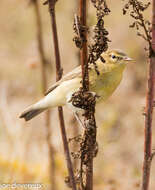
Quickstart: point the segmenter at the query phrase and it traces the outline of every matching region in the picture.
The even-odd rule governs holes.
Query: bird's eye
[[[115,55],[111,55],[112,60],[113,59],[116,59],[116,56]]]

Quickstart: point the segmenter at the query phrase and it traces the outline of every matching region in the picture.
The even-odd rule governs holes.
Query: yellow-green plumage
[[[89,79],[90,91],[95,92],[99,97],[97,101],[98,102],[101,100],[105,101],[114,91],[120,83],[122,79],[123,72],[126,66],[127,62],[131,61],[131,59],[126,56],[127,55],[122,52],[117,50],[113,50],[102,54],[102,59],[100,60],[99,58],[96,62],[98,72],[100,73],[98,75],[95,69],[95,66],[92,64],[89,65]],[[81,86],[82,75],[81,72],[81,66],[79,66],[69,73],[65,75],[62,79],[54,84],[47,92],[45,97],[35,104],[26,109],[21,115],[20,117],[26,119],[24,120],[29,120],[43,111],[49,108],[66,105],[69,101],[73,93],[78,90]],[[104,58],[105,62],[102,61]]]
[[[120,83],[122,79],[124,68],[125,70],[125,65],[119,65],[119,66],[114,64],[104,65],[102,65],[104,64],[99,62],[97,65],[101,74],[98,76],[97,76],[96,71],[90,71],[89,75],[90,81],[90,91],[92,91],[96,93],[100,98],[98,99],[99,101],[101,100],[105,101],[114,91]]]

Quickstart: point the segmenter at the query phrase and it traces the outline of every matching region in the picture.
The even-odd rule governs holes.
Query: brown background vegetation
[[[41,98],[41,81],[40,62],[37,49],[36,26],[34,7],[24,0],[16,0],[12,1],[6,0],[1,0],[0,13],[0,112],[0,181],[10,183],[15,181],[19,183],[37,182],[49,185],[48,156],[48,149],[46,139],[46,131],[44,117],[44,113],[27,123],[18,118],[19,113],[27,106]],[[97,139],[99,144],[99,152],[97,158],[95,158],[95,180],[94,178],[95,190],[101,190],[104,188],[110,190],[125,190],[138,189],[140,184],[142,167],[143,155],[144,122],[143,109],[145,102],[145,97],[147,70],[147,57],[144,48],[146,45],[144,41],[136,36],[136,32],[128,27],[131,21],[131,17],[122,15],[123,2],[119,1],[114,1],[110,0],[108,4],[111,10],[111,14],[105,18],[105,23],[110,35],[111,42],[108,48],[121,49],[136,61],[128,65],[121,85],[107,102],[97,105],[96,116],[98,131]],[[77,11],[76,1],[65,1],[59,0],[56,6],[61,59],[65,74],[78,64],[78,52],[72,40],[74,34],[72,29],[74,13]],[[67,189],[64,183],[64,178],[67,173],[58,123],[57,111],[53,108],[51,115],[52,142],[56,151],[56,181],[58,189]],[[53,49],[51,42],[52,38],[50,24],[50,19],[47,6],[43,6],[40,0],[40,8],[42,16],[44,39],[44,47],[47,58],[53,64],[48,64],[47,69],[47,73],[49,81],[49,85],[55,82],[55,73]],[[73,137],[73,129],[74,125],[71,122],[71,111],[65,108],[65,114],[67,131],[68,137]],[[89,5],[88,24],[92,27],[95,23],[95,11],[93,7]],[[155,173],[155,167],[152,163],[151,181],[150,190],[155,189],[155,183],[154,179]],[[150,17],[150,8],[146,13],[146,17]],[[155,131],[153,128],[153,139],[155,138]],[[155,146],[155,141],[153,140],[153,147]]]

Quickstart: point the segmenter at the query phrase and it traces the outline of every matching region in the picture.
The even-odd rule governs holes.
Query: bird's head
[[[111,64],[117,64],[121,65],[124,64],[122,65],[126,64],[125,65],[129,62],[133,61],[134,60],[129,57],[123,52],[119,50],[110,50],[106,52],[101,55],[104,59],[105,59],[106,63]]]

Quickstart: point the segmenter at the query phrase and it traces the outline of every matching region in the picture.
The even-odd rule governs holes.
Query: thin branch
[[[35,4],[34,5],[36,16],[37,30],[37,34],[38,48],[39,54],[41,61],[41,65],[42,89],[42,93],[44,96],[47,87],[47,83],[46,68],[46,60],[44,51],[43,46],[43,41],[42,26],[41,17],[39,7],[39,1],[37,0],[33,0],[31,1]],[[51,123],[50,120],[50,110],[48,110],[45,114],[45,124],[47,131],[47,133],[46,138],[48,147],[49,155],[50,174],[51,188],[51,190],[55,190],[56,189],[55,180],[55,153],[54,148],[51,142],[51,136],[52,136],[50,128]]]
[[[142,186],[142,190],[149,190],[149,185],[151,162],[149,162],[150,158],[152,160],[154,154],[152,154],[152,122],[153,110],[155,87],[155,0],[153,0],[152,9],[152,40],[150,50],[150,62],[149,66],[148,83],[148,87],[146,99],[146,104],[145,127],[145,135],[144,152],[144,156],[143,171]]]
[[[55,14],[55,6],[56,0],[49,0],[48,2],[49,6],[49,10],[51,18],[51,23],[53,35],[54,49],[55,53],[56,67],[56,79],[57,81],[61,79],[62,75],[62,70],[61,66],[60,57],[58,41],[57,30]],[[63,110],[62,107],[58,107],[59,120],[60,124],[61,133],[63,142],[64,150],[67,163],[67,166],[69,174],[71,185],[73,190],[76,190],[76,185],[74,176],[72,163],[71,161],[69,149],[67,140],[65,126],[63,114]]]
[[[88,91],[89,89],[89,84],[88,67],[88,61],[87,44],[87,38],[86,23],[87,7],[87,0],[80,0],[80,11],[79,9],[80,13],[79,12],[80,16],[80,21],[82,26],[86,28],[82,31],[83,44],[82,49],[80,53],[81,53],[81,59],[82,75],[82,83],[83,89],[84,91]]]
[[[130,6],[132,7],[132,11],[130,12],[130,16],[135,20],[132,25],[129,26],[135,28],[136,27],[137,31],[140,27],[143,30],[144,34],[142,34],[138,32],[137,35],[142,37],[148,43],[149,49],[149,55],[150,61],[149,65],[148,82],[148,87],[146,96],[146,100],[145,115],[144,113],[145,119],[145,127],[144,148],[144,158],[143,167],[142,186],[142,190],[149,190],[150,172],[151,166],[151,162],[154,156],[154,153],[152,153],[152,123],[153,111],[154,103],[155,83],[155,0],[152,0],[152,30],[149,29],[150,22],[144,18],[143,13],[148,7],[149,7],[150,3],[149,1],[146,5],[142,1],[136,0],[128,0],[128,1],[123,9],[123,14],[127,14],[126,13]],[[150,35],[150,31],[152,32],[152,36]]]
[[[95,102],[96,104],[95,98],[92,94],[88,92],[89,90],[89,83],[88,66],[88,62],[87,43],[86,19],[87,11],[87,0],[80,0],[80,18],[81,24],[85,29],[82,34],[83,40],[83,46],[81,52],[81,57],[82,77],[82,88],[83,92],[85,92],[83,95],[83,99],[87,97],[87,99],[85,99],[85,103],[87,101],[88,104],[91,102],[91,103],[85,111],[84,116],[84,121],[85,129],[83,137],[83,140],[81,144],[81,185],[82,189],[91,190],[93,190],[93,152],[96,141],[96,124],[94,115],[95,111]],[[84,188],[83,181],[83,168],[84,164],[86,166],[85,175],[86,180],[85,184]],[[89,98],[92,100],[90,101],[89,102]]]
[[[92,151],[87,152],[87,154],[85,151],[87,146],[91,146],[91,144],[88,145],[87,142],[88,138],[91,137],[87,128],[85,128],[83,139],[83,141],[81,144],[81,183],[82,189],[91,190],[93,189],[93,160]],[[83,46],[81,52],[81,58],[82,76],[82,84],[83,90],[84,92],[89,90],[89,83],[88,66],[88,62],[87,43],[87,31],[85,30],[84,29],[82,34],[83,40]],[[87,0],[80,0],[79,9],[80,21],[82,26],[86,27],[87,5]],[[83,180],[83,170],[84,158],[86,155],[86,153],[90,160],[87,160],[86,167],[86,182],[85,187],[84,189]],[[85,121],[90,118],[87,118],[86,114],[86,110],[85,112]],[[85,126],[87,127],[86,122],[85,122]],[[88,148],[91,149],[92,149],[92,147]],[[87,110],[88,112],[89,114],[89,110]]]
[[[97,131],[96,123],[94,113],[95,115],[96,96],[93,92],[89,92],[89,75],[88,64],[95,64],[95,69],[98,75],[100,74],[97,69],[96,60],[99,59],[102,52],[107,50],[108,46],[109,39],[107,37],[108,33],[104,26],[104,22],[103,17],[108,14],[109,14],[110,10],[108,8],[105,0],[91,0],[93,4],[96,9],[97,21],[94,31],[95,34],[93,40],[93,44],[89,45],[89,59],[87,53],[87,28],[86,24],[87,6],[87,0],[79,0],[79,17],[75,15],[74,22],[74,28],[75,36],[73,40],[78,48],[80,48],[81,57],[82,77],[82,88],[77,92],[73,93],[71,100],[73,105],[80,108],[84,110],[84,126],[85,128],[81,143],[80,144],[81,163],[80,166],[80,184],[82,190],[93,190],[93,160],[97,153],[95,153],[97,149],[96,135]],[[105,61],[102,59],[103,63]]]

